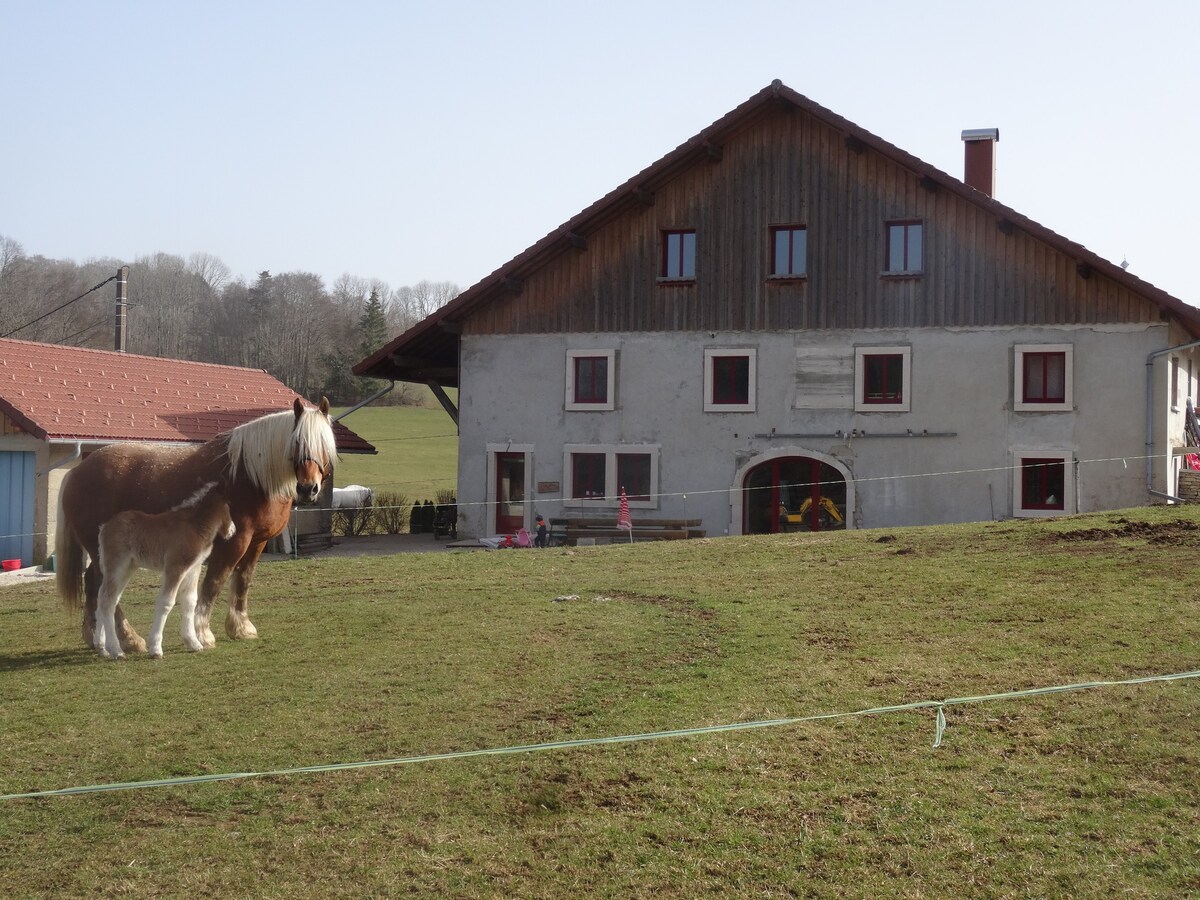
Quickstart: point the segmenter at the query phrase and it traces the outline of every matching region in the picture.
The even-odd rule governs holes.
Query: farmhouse
[[[965,180],[938,170],[775,81],[353,368],[360,375],[429,384],[458,423],[460,529],[480,536],[530,526],[533,517],[614,517],[624,489],[634,520],[701,520],[708,535],[945,523],[1086,512],[1173,499],[1187,402],[1196,387],[1200,311],[1000,203],[992,196],[997,130],[964,131]]]
[[[290,408],[297,395],[263,370],[217,365],[0,338],[0,556],[38,563],[52,550],[58,492],[63,476],[83,457],[104,444],[120,441],[141,441],[183,444],[203,442],[261,415]],[[373,447],[345,426],[335,423],[339,452],[375,452]]]

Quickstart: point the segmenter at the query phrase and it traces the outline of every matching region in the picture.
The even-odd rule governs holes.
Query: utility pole
[[[114,350],[122,353],[126,351],[126,327],[127,291],[127,282],[129,271],[129,266],[122,266],[117,272],[115,319]]]

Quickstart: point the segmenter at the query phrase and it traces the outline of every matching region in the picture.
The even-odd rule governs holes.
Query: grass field
[[[376,455],[346,454],[341,457],[335,472],[335,485],[359,484],[372,487],[376,493],[398,493],[407,496],[410,501],[436,500],[438,490],[456,490],[457,468],[457,438],[455,424],[441,407],[415,407],[411,406],[379,407],[371,406],[352,412],[343,423],[373,444],[379,450]],[[334,409],[334,416],[344,410]]]
[[[252,772],[863,710],[900,703],[1200,670],[1200,507],[979,525],[739,538],[538,551],[471,552],[269,562],[259,566],[250,609],[262,637],[193,655],[180,650],[172,615],[164,660],[103,661],[80,646],[77,622],[62,613],[48,584],[0,588],[0,794],[213,773]],[[927,709],[631,743],[65,797],[0,801],[0,896],[511,897],[1179,897],[1200,894],[1200,681],[1182,680],[947,707],[944,744],[933,750],[935,712]],[[148,625],[152,584],[148,577],[129,589],[133,622]]]

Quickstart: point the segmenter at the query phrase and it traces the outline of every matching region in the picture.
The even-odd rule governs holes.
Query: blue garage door
[[[20,559],[22,566],[32,566],[35,498],[35,454],[31,452],[0,451],[0,559]]]

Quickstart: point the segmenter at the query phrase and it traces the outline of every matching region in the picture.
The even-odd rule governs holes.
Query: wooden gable
[[[958,193],[947,190],[882,153],[846,138],[843,133],[800,109],[779,104],[725,140],[718,158],[702,159],[653,190],[652,203],[635,204],[582,237],[586,248],[571,246],[463,320],[463,334],[635,331],[731,331],[1130,323],[1158,321],[1160,307]],[[918,277],[883,276],[886,220],[920,219],[924,236],[924,273]],[[807,277],[802,280],[770,279],[770,226],[787,224],[807,226]],[[694,228],[697,234],[696,279],[684,284],[658,282],[661,233]]]
[[[354,374],[457,387],[460,335],[589,332],[751,331],[1174,322],[1183,335],[1200,339],[1200,311],[841,117],[776,81],[584,210],[452,301],[353,366]],[[924,232],[923,274],[913,279],[883,276],[886,220],[921,219]],[[770,227],[791,224],[808,227],[807,278],[785,281],[768,278]],[[663,230],[697,230],[697,276],[694,283],[663,285],[658,278]]]

